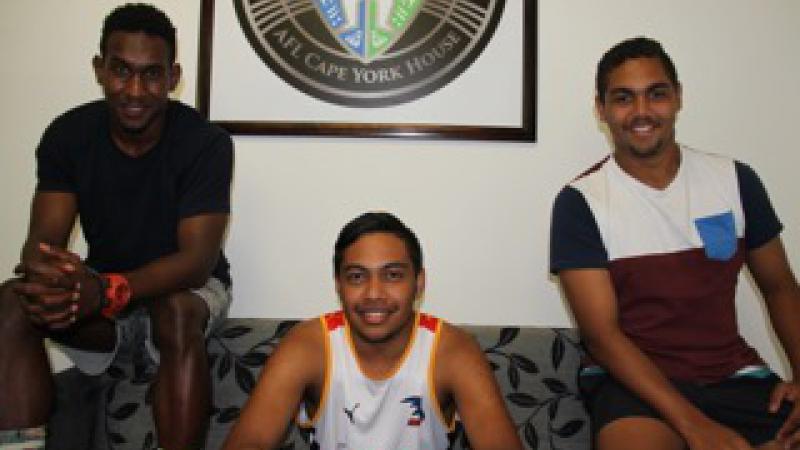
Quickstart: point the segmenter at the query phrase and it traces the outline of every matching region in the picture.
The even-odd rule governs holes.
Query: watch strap
[[[104,308],[108,306],[109,301],[106,295],[109,285],[105,277],[90,266],[86,265],[85,268],[86,270],[98,284],[100,301],[97,309],[94,313],[99,312]]]
[[[108,302],[101,310],[101,314],[108,319],[114,319],[127,306],[131,299],[132,294],[128,280],[124,275],[117,273],[105,273],[100,275],[106,281],[105,297]]]

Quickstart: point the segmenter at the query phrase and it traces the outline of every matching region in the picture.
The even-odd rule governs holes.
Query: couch
[[[530,449],[579,450],[590,448],[590,425],[576,387],[581,348],[576,330],[539,327],[464,326],[479,342],[491,365],[523,442]],[[149,387],[155,373],[155,365],[149,358],[143,344],[130,353],[120,355],[106,374],[93,377],[82,374],[73,367],[56,375],[57,390],[56,407],[49,425],[48,450],[148,450],[158,448],[151,413],[151,398]],[[282,337],[296,322],[271,319],[227,319],[224,325],[208,338],[208,347],[213,384],[213,406],[206,448],[212,450],[219,448],[256,382],[260,369]],[[282,449],[309,449],[303,435],[293,427]],[[470,449],[462,428],[458,425],[451,437],[451,449]]]

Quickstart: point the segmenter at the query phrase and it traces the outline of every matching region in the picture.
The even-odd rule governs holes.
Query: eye
[[[120,78],[128,78],[131,74],[131,72],[129,68],[123,65],[114,65],[111,67],[111,71],[114,76]]]
[[[655,89],[650,92],[650,98],[653,100],[662,100],[666,99],[670,97],[670,93],[668,89],[666,88],[657,88],[659,89]]]
[[[385,272],[384,276],[387,281],[400,281],[404,279],[406,275],[406,271],[402,269],[390,269]]]
[[[361,271],[350,271],[345,274],[345,279],[348,284],[359,284],[363,283],[366,279],[366,274]]]
[[[621,104],[619,105],[627,104],[631,102],[633,97],[631,94],[623,92],[619,92],[611,95],[611,102],[615,104]]]
[[[156,81],[161,79],[164,72],[160,67],[153,67],[151,68],[147,68],[143,73],[144,78],[149,81]]]

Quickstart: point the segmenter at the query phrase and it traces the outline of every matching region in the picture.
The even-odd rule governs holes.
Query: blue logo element
[[[400,402],[403,403],[407,403],[411,407],[412,411],[411,416],[408,420],[407,425],[412,426],[420,426],[425,418],[425,414],[422,408],[422,398],[419,396],[409,396]]]
[[[354,56],[364,63],[368,63],[382,56],[406,31],[423,7],[423,0],[316,0],[315,3],[320,16],[326,24],[330,33]]]
[[[706,256],[711,259],[719,261],[726,261],[731,259],[735,253],[737,248],[737,240],[734,217],[732,211],[728,211],[720,214],[695,219],[695,225],[699,235],[703,243]]]

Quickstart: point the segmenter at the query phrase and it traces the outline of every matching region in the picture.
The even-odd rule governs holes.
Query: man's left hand
[[[790,382],[782,382],[777,385],[773,391],[770,400],[769,413],[777,413],[783,401],[787,401],[793,404],[792,410],[785,422],[776,435],[776,440],[784,449],[792,449],[800,447],[800,400],[800,383],[796,381]]]
[[[103,305],[103,283],[98,274],[86,266],[77,254],[49,245],[43,244],[39,246],[42,253],[50,257],[57,265],[74,283],[74,288],[78,295],[78,308],[76,312],[76,318],[81,319],[88,316],[98,314]]]

